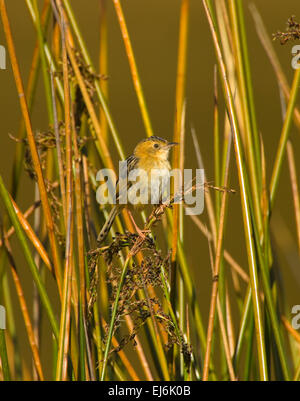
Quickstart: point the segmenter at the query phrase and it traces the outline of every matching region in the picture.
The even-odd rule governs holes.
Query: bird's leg
[[[128,210],[128,213],[131,220],[134,226],[136,231],[140,238],[142,238],[144,240],[146,239],[146,235],[144,234],[149,233],[152,231],[150,230],[141,230],[137,225],[134,219],[130,210]]]

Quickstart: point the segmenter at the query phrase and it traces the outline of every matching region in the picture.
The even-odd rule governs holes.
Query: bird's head
[[[134,154],[138,159],[148,158],[152,157],[163,161],[168,159],[169,150],[174,146],[179,144],[175,142],[169,142],[162,138],[156,136],[152,136],[142,141],[135,147]]]

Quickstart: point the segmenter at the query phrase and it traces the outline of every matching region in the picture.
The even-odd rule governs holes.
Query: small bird
[[[170,149],[179,143],[171,142],[157,136],[151,136],[139,142],[135,148],[133,154],[126,159],[127,177],[135,170],[139,172],[139,199],[138,199],[132,182],[128,181],[127,188],[127,195],[126,202],[121,204],[119,203],[115,204],[106,220],[106,221],[99,234],[97,240],[100,245],[106,238],[116,217],[124,207],[126,207],[137,232],[141,237],[145,237],[143,231],[138,228],[132,216],[130,209],[143,209],[148,203],[159,204],[162,200],[162,196],[169,181],[170,164],[168,160]],[[120,199],[122,192],[122,188],[120,188],[120,179],[116,184],[116,203]],[[127,200],[134,200],[131,203]]]

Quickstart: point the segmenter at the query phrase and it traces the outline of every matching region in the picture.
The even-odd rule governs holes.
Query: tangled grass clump
[[[175,344],[179,346],[187,368],[189,370],[191,358],[191,345],[186,342],[180,330],[178,330],[178,322],[174,323],[170,315],[165,312],[161,301],[158,296],[149,297],[149,289],[159,290],[164,293],[166,284],[168,283],[168,272],[170,271],[171,257],[171,250],[168,251],[166,256],[162,256],[162,251],[158,250],[152,238],[148,236],[141,241],[138,235],[134,233],[127,232],[124,234],[116,233],[111,243],[107,246],[93,250],[89,252],[90,289],[89,290],[90,295],[89,312],[96,301],[96,290],[99,275],[97,259],[102,256],[107,267],[106,276],[107,283],[110,289],[110,298],[111,310],[115,301],[119,286],[122,269],[120,262],[121,251],[127,250],[127,254],[130,254],[133,250],[132,257],[137,253],[132,249],[139,243],[138,252],[143,252],[143,259],[139,262],[135,259],[131,261],[130,266],[127,270],[119,296],[116,316],[113,331],[113,336],[121,328],[126,316],[130,316],[133,323],[133,327],[130,333],[122,336],[119,340],[119,345],[111,349],[109,353],[121,351],[130,341],[136,346],[135,339],[136,335],[149,319],[155,319],[160,331],[167,340],[164,345],[169,351]],[[161,216],[160,206],[153,215]],[[145,297],[141,297],[140,291],[144,293]],[[108,334],[108,326],[106,329],[106,337]]]
[[[285,32],[283,32],[279,31],[273,34],[273,39],[275,40],[279,40],[282,45],[284,45],[288,42],[291,41],[300,40],[300,23],[299,23],[295,20],[296,16],[292,16],[288,19],[287,24],[287,28]]]

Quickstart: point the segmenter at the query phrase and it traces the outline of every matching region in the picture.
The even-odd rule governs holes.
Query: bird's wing
[[[120,176],[117,180],[116,185],[116,199],[118,204],[122,193],[122,191],[127,191],[132,184],[130,180],[129,182],[128,179],[125,181],[120,180]],[[132,155],[125,160],[126,162],[126,171],[123,172],[126,173],[127,178],[129,173],[131,171],[138,167],[138,163],[139,159],[136,156]],[[126,184],[126,187],[122,186]],[[121,183],[124,182],[124,184]]]
[[[136,156],[132,155],[130,156],[126,159],[127,165],[127,172],[128,172],[136,168],[137,168],[139,159]]]

